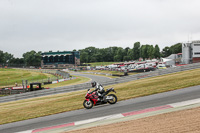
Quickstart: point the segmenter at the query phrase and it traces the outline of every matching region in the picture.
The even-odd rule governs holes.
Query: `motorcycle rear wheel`
[[[93,103],[90,99],[89,101],[85,100],[84,99],[83,106],[87,109],[91,109],[93,107]]]
[[[115,104],[117,101],[117,96],[113,94],[110,94],[107,96],[112,97],[113,97],[113,99],[109,99],[107,102],[110,104]]]

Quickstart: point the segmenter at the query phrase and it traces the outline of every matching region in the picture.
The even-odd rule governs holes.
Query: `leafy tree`
[[[5,54],[4,52],[4,62],[6,63],[10,63],[10,61],[14,58],[13,55],[10,54],[6,52]]]
[[[101,53],[103,53],[103,58],[102,56],[103,60],[103,61],[108,62],[112,62],[114,58],[111,52],[112,52],[112,48],[110,46],[109,48],[105,48],[104,50],[105,51]]]
[[[182,44],[181,43],[177,43],[177,44],[171,46],[170,49],[171,53],[173,54],[182,53]]]
[[[161,54],[160,53],[160,49],[158,45],[156,45],[154,49],[154,57],[156,58],[160,58]]]
[[[31,66],[40,66],[41,64],[41,51],[39,52],[38,53],[33,50],[32,51],[24,53],[23,55],[24,59],[26,65]]]
[[[133,55],[134,57],[133,50],[134,49],[129,49],[127,55],[131,61],[132,59],[133,61]]]
[[[91,59],[93,60],[94,61],[94,59],[92,59],[93,57],[94,58],[93,56],[96,52],[96,48],[94,47],[86,47],[88,48],[84,49],[85,53],[86,51],[88,55],[88,62],[91,62]]]
[[[131,49],[128,47],[127,46],[124,50],[124,56],[127,56],[128,55],[128,51]]]
[[[123,61],[130,61],[131,60],[129,56],[124,56],[123,59]]]
[[[13,58],[12,60],[11,58],[10,64],[17,65],[18,66],[19,65],[23,65],[24,63],[24,59],[22,58]]]
[[[95,55],[94,55],[90,58],[90,62],[98,62]]]
[[[114,58],[115,63],[116,62],[120,62],[121,60],[121,56],[119,55],[115,55]]]
[[[100,52],[99,52],[95,54],[94,53],[90,60],[90,62],[102,62],[102,57]]]
[[[170,47],[166,46],[162,51],[162,57],[167,57],[172,54],[171,53]]]
[[[110,48],[102,48],[104,49],[99,49],[98,54],[97,52],[99,62],[108,62],[113,61],[113,55],[112,57]]]
[[[20,58],[13,58],[15,57],[11,54],[7,52],[4,53],[4,52],[0,50],[0,64],[11,66],[20,66],[24,65],[24,59],[22,58],[18,59]]]
[[[173,45],[170,47],[167,46],[162,50],[161,55],[162,53],[162,57],[167,57],[172,54],[175,54],[183,52],[182,51],[182,44],[180,43],[176,43],[178,44]]]
[[[4,55],[3,51],[0,50],[0,62],[1,64],[4,63]]]
[[[125,49],[126,52],[129,52],[127,51],[131,48],[127,47]]]
[[[140,57],[140,42],[136,42],[135,44],[134,42],[133,52],[133,56],[134,54],[133,58],[134,60],[138,60]]]
[[[89,63],[89,56],[87,52],[83,51],[81,51],[80,54],[80,59],[82,63]]]
[[[110,47],[111,49],[111,53],[113,60],[112,58],[113,62],[115,59],[114,59],[117,54],[118,47]]]
[[[153,45],[147,45],[147,58],[151,58],[150,59],[154,58],[154,49]]]
[[[147,49],[148,45],[142,45],[140,51],[141,54],[140,54],[144,61],[146,59],[144,58],[148,58]]]
[[[118,61],[123,61],[124,52],[123,48],[119,47],[117,51],[117,53],[118,57],[117,55]]]

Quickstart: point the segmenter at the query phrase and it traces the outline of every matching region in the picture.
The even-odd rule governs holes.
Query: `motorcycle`
[[[104,100],[99,100],[99,97],[97,93],[98,92],[92,91],[92,93],[90,89],[89,88],[85,96],[86,99],[84,100],[83,105],[86,109],[90,109],[94,106],[103,104],[107,104],[107,103],[111,104],[115,104],[117,101],[117,96],[114,94],[109,94],[108,96],[108,93],[113,92],[117,93],[116,92],[114,89],[115,88],[109,88],[111,89],[107,89],[104,93],[104,98],[101,98]]]

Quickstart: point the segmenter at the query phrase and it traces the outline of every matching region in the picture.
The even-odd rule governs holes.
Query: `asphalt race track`
[[[124,101],[121,101],[114,105],[108,105],[110,104],[98,106],[88,110],[86,109],[82,109],[74,111],[62,113],[54,115],[28,120],[2,125],[0,125],[0,133],[10,133],[23,131],[35,129],[57,125],[73,122],[83,120],[99,117],[115,114],[133,111],[145,109],[147,108],[160,106],[168,104],[173,103],[189,100],[200,98],[200,86],[194,86],[196,87],[191,87],[177,90],[158,94],[142,97],[128,100]]]
[[[92,79],[92,81],[95,81],[100,83],[103,82],[110,80],[112,80],[110,78],[103,76],[99,76],[87,74],[78,73],[74,73],[71,75],[75,75],[85,77]]]

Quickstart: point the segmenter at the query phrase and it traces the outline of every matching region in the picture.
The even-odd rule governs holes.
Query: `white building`
[[[200,62],[200,40],[196,40],[198,41],[194,41],[186,43],[182,43],[182,63],[184,64],[188,64],[193,63]]]
[[[183,62],[181,61],[182,57],[182,53],[177,53],[179,54],[172,54],[169,56],[165,58],[161,58],[161,61],[165,63],[167,67],[168,66],[174,66]]]

